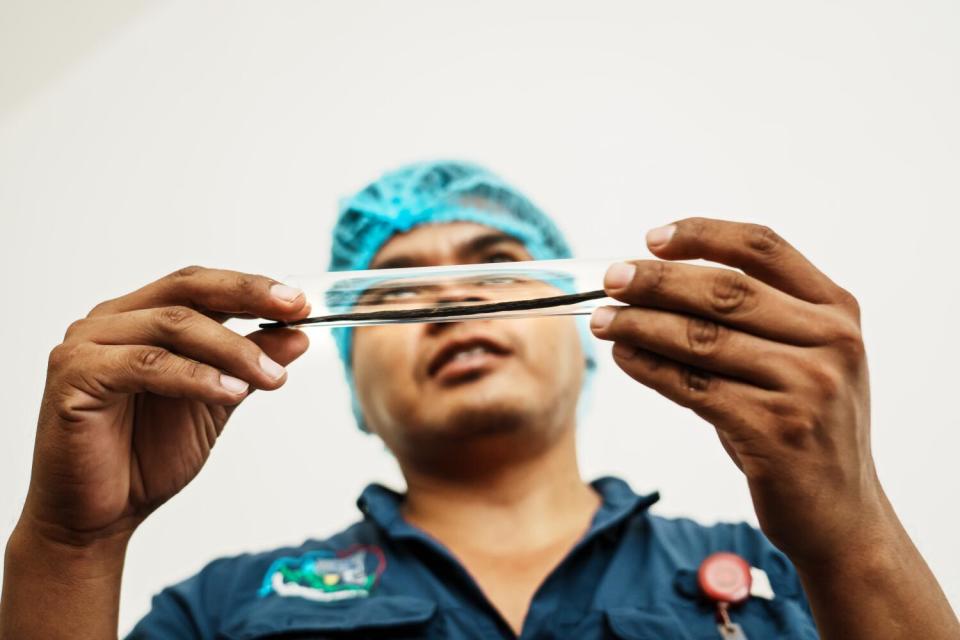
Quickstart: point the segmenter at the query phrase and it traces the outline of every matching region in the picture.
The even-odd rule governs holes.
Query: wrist
[[[64,523],[64,514],[73,511],[60,500],[54,500],[52,505],[42,498],[42,492],[31,488],[15,528],[22,540],[42,544],[80,555],[112,554],[118,549],[125,549],[133,533],[144,518],[132,515],[123,515],[112,520],[102,519],[93,519],[75,514],[82,523],[71,526]]]
[[[858,505],[853,511],[853,518],[843,526],[837,526],[825,542],[817,545],[818,553],[790,558],[801,575],[813,579],[828,579],[843,576],[868,580],[876,579],[895,571],[901,560],[904,551],[913,549],[913,545],[888,501],[881,492],[876,502]]]
[[[892,637],[955,638],[959,629],[956,617],[935,578],[885,497],[881,517],[862,519],[861,534],[850,536],[849,540],[835,542],[833,553],[823,554],[815,559],[792,558],[822,637],[851,639],[858,638],[871,639]]]
[[[88,544],[74,544],[53,538],[36,530],[22,517],[7,542],[4,563],[3,588],[0,597],[0,638],[36,639],[101,638],[116,638],[121,583],[128,536],[98,538]]]
[[[13,530],[6,547],[5,568],[18,568],[32,573],[47,572],[55,574],[65,580],[77,579],[82,580],[104,578],[121,575],[130,534],[126,532],[86,538],[68,536],[32,521],[24,515]]]

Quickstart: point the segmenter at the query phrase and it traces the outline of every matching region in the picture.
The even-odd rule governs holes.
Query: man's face
[[[397,324],[354,329],[353,365],[357,390],[368,426],[397,454],[451,441],[459,441],[526,430],[530,434],[547,435],[572,425],[584,372],[584,356],[574,320],[566,316],[424,324]],[[520,241],[484,225],[457,222],[421,226],[389,240],[374,258],[370,268],[404,267],[531,260],[530,256]],[[450,290],[448,301],[478,299],[475,292]],[[556,295],[557,291],[545,290],[542,295]]]

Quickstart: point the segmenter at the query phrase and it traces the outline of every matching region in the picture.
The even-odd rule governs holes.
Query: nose
[[[490,296],[481,294],[476,288],[469,287],[461,285],[449,285],[439,292],[435,300],[436,307],[455,306],[466,304],[490,301]],[[426,326],[426,330],[429,335],[434,335],[441,332],[450,325],[458,325],[459,321],[453,321],[449,322],[429,323]]]

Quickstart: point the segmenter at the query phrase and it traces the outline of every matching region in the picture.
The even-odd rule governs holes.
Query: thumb
[[[306,334],[301,330],[289,328],[267,329],[257,331],[245,336],[259,346],[264,352],[269,357],[283,366],[286,366],[302,355],[309,348],[309,340]]]
[[[259,330],[245,336],[259,346],[268,357],[285,367],[302,355],[309,348],[309,339],[303,331],[289,328]],[[256,390],[250,389],[246,396],[237,404],[226,407],[228,417]]]

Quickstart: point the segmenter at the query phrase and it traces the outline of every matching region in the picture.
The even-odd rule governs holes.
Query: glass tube
[[[417,322],[448,322],[483,319],[561,315],[587,315],[599,306],[620,304],[603,293],[603,277],[608,267],[618,260],[564,259],[553,260],[450,265],[426,267],[329,272],[312,275],[290,276],[283,282],[303,289],[311,307],[311,317],[289,323],[276,322],[260,324],[260,328],[321,326],[336,327]]]

